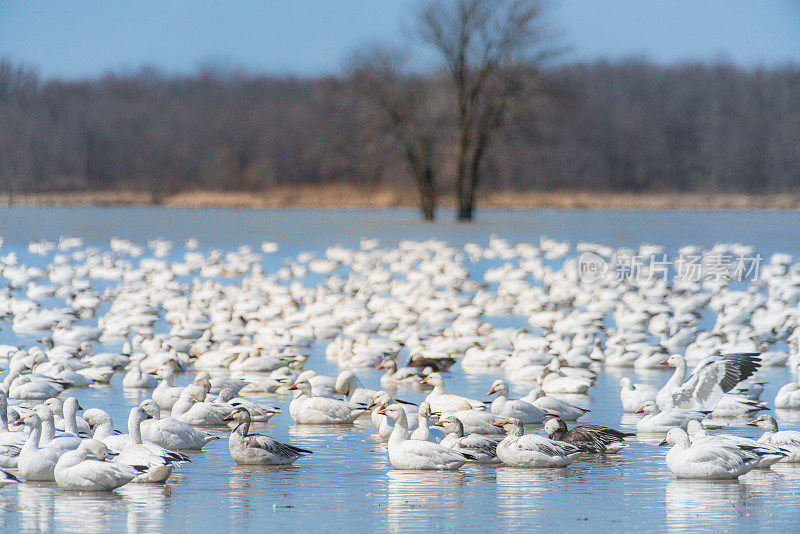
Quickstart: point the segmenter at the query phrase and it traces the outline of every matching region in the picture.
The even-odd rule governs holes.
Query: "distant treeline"
[[[173,77],[146,70],[130,76],[111,75],[91,81],[40,81],[33,71],[4,59],[0,64],[0,189],[13,192],[72,190],[148,190],[157,195],[188,189],[260,191],[276,184],[344,182],[375,185],[411,182],[398,144],[367,119],[370,113],[346,76],[311,79],[269,77],[207,69],[189,77]],[[746,70],[730,65],[688,65],[665,67],[634,61],[561,66],[547,71],[546,86],[494,142],[488,155],[482,187],[509,189],[594,189],[599,190],[770,193],[800,190],[800,67]],[[436,91],[437,76],[408,78],[433,99],[450,97],[446,91]],[[453,150],[442,145],[436,151]]]

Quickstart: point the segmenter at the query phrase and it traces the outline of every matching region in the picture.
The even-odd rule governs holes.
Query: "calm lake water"
[[[456,472],[441,473],[393,471],[384,448],[367,422],[347,428],[295,426],[288,415],[288,397],[267,398],[285,411],[255,430],[315,451],[288,469],[237,467],[229,457],[226,439],[215,441],[177,470],[165,486],[130,485],[107,495],[73,494],[47,484],[21,484],[0,489],[0,530],[84,532],[253,531],[451,531],[528,530],[569,531],[800,530],[800,467],[785,467],[747,474],[737,482],[676,481],[664,463],[665,449],[633,437],[628,448],[615,457],[582,459],[564,469],[538,470],[467,466]],[[43,265],[47,260],[27,253],[27,242],[66,235],[83,237],[87,245],[107,247],[112,235],[144,243],[155,236],[176,241],[173,257],[182,256],[184,238],[197,237],[201,251],[234,249],[245,243],[256,248],[264,239],[281,243],[280,252],[264,257],[265,271],[276,270],[282,261],[302,251],[320,252],[334,244],[356,247],[361,237],[377,237],[385,247],[404,239],[438,238],[458,247],[469,241],[486,244],[492,233],[514,241],[538,241],[542,234],[572,242],[590,240],[613,246],[636,246],[644,241],[665,245],[671,252],[686,244],[712,245],[717,242],[751,243],[762,256],[779,251],[800,256],[800,214],[788,212],[481,211],[475,224],[459,225],[446,219],[435,225],[419,223],[415,211],[172,209],[136,208],[1,208],[0,233],[5,239],[0,255],[14,250],[28,265]],[[662,385],[670,374],[666,370],[640,376],[632,372],[603,372],[591,392],[590,412],[582,421],[631,429],[637,420],[623,417],[618,395],[618,378],[626,374],[638,381]],[[110,388],[71,390],[84,407],[105,407],[122,430],[128,413],[146,394],[121,390],[119,373]],[[466,375],[457,364],[447,379],[448,391],[482,399],[496,374]],[[793,378],[783,368],[764,371],[769,386],[762,398],[771,403],[778,388]],[[307,366],[325,374],[337,372],[323,357],[324,343],[316,346]],[[18,336],[1,322],[0,343],[31,344],[33,336]],[[782,428],[800,428],[800,414],[777,414]],[[379,370],[358,372],[366,387],[378,387]],[[475,277],[498,262],[481,262],[467,266]],[[411,390],[397,395],[412,402],[422,400],[424,392]],[[755,438],[761,431],[743,426],[727,430]],[[525,326],[525,318],[501,318],[497,324]],[[527,393],[525,387],[514,387],[512,395]],[[184,384],[192,379],[191,372],[178,381]]]

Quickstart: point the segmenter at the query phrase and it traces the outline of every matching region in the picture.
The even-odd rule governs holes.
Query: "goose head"
[[[82,417],[86,421],[90,428],[93,428],[98,425],[111,421],[110,417],[105,411],[95,408],[91,408],[86,410],[85,410]]]
[[[435,388],[439,386],[444,386],[444,380],[440,373],[435,372],[430,374],[424,378],[420,380],[420,384],[427,384],[431,385]]]
[[[303,394],[310,397],[312,396],[312,387],[310,383],[306,380],[299,380],[287,388],[287,390],[299,390]]]
[[[390,358],[385,358],[375,369],[385,369],[387,374],[395,373],[397,369],[397,363],[394,359]]]
[[[218,401],[227,403],[235,397],[234,391],[230,388],[222,388],[219,392],[217,396]]]
[[[634,412],[635,413],[654,414],[659,412],[658,406],[657,406],[656,402],[652,401],[648,401],[641,405],[643,406]]]
[[[550,439],[554,439],[553,437],[558,434],[562,433],[567,432],[568,429],[566,423],[558,417],[553,417],[546,420],[543,426],[545,432]]]
[[[34,411],[27,413],[22,420],[25,426],[32,429],[41,428],[42,422],[40,416]]]
[[[372,400],[368,406],[368,410],[376,406],[383,406],[387,404],[391,401],[391,397],[387,392],[383,391],[379,391],[374,395]]]
[[[688,447],[690,445],[690,441],[689,436],[686,431],[680,428],[673,428],[667,432],[666,436],[663,441],[659,443],[659,446],[674,445],[679,445]]]
[[[238,407],[222,420],[227,421],[235,421],[239,423],[250,423],[251,419],[251,415],[247,409],[243,407]]]
[[[107,446],[101,441],[93,439],[84,439],[77,448],[82,452],[91,454],[99,461],[105,461],[109,453]]]
[[[453,434],[457,437],[462,437],[464,433],[463,423],[457,417],[453,416],[448,416],[440,420],[435,423],[436,426],[441,426],[446,435]]]
[[[681,355],[677,354],[672,354],[667,358],[659,364],[674,367],[680,367],[681,365],[685,365],[685,360]]]
[[[523,424],[521,420],[514,418],[510,418],[502,420],[493,423],[493,425],[504,429],[508,435],[513,436],[522,436],[524,432]]]
[[[429,418],[432,414],[431,407],[429,403],[430,402],[424,401],[419,405],[418,412],[419,415],[423,415]]]
[[[383,414],[398,423],[404,425],[402,426],[407,426],[407,419],[405,411],[399,404],[394,403],[383,407],[378,410],[378,413]]]
[[[490,396],[494,394],[499,394],[503,396],[507,396],[509,392],[509,387],[505,381],[501,379],[496,379],[493,383],[490,389],[487,393],[487,396]]]
[[[633,388],[632,382],[629,377],[623,377],[620,379],[620,383],[621,389],[629,391],[634,389]]]
[[[140,403],[139,407],[144,410],[146,414],[154,419],[160,417],[160,408],[158,404],[154,400],[150,399],[146,399]],[[85,416],[85,411],[84,416]]]
[[[755,419],[746,424],[750,426],[755,426],[763,429],[768,432],[778,432],[778,426],[776,421],[772,415],[768,414],[761,414]]]

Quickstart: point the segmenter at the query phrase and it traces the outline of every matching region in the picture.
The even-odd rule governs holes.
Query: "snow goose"
[[[266,422],[275,415],[281,411],[278,407],[263,405],[251,400],[235,396],[234,391],[228,388],[223,388],[219,393],[215,402],[223,402],[228,404],[234,408],[243,407],[247,409],[251,417],[251,421],[256,422]]]
[[[737,395],[726,393],[719,400],[714,407],[711,416],[717,418],[731,418],[753,416],[760,411],[769,409],[766,405],[760,402],[750,399],[743,395]]]
[[[747,450],[739,446],[712,442],[703,442],[692,444],[686,431],[680,428],[673,428],[667,432],[665,439],[659,444],[662,446],[673,445],[666,456],[666,462],[669,469],[677,478],[724,479],[734,479],[750,471],[758,466],[762,455],[758,450]]]
[[[42,421],[35,412],[30,412],[24,418],[24,424],[31,429],[27,439],[20,452],[18,460],[18,468],[19,472],[25,480],[40,481],[54,481],[54,469],[60,455],[56,449],[47,447],[41,448],[40,441],[42,430]]]
[[[409,439],[416,440],[431,441],[435,443],[441,442],[444,437],[444,433],[439,428],[430,428],[429,423],[429,419],[432,414],[429,402],[423,401],[418,408],[418,427],[412,431]]]
[[[344,396],[344,400],[352,403],[368,405],[372,401],[377,391],[363,387],[363,385],[355,374],[349,370],[344,370],[337,377],[334,390],[338,393]]]
[[[773,416],[769,414],[761,414],[755,419],[747,423],[747,425],[762,428],[765,432],[758,440],[759,443],[763,443],[775,446],[789,453],[782,461],[788,463],[796,463],[800,462],[800,431],[789,430],[779,431],[777,423]]]
[[[377,369],[385,369],[384,373],[380,378],[379,383],[384,387],[408,384],[409,385],[418,384],[421,379],[425,376],[419,369],[412,367],[405,367],[398,369],[396,360],[389,358],[382,361],[377,367]]]
[[[48,399],[42,403],[50,409],[54,417],[55,429],[77,436],[84,434],[88,434],[90,431],[89,425],[82,419],[77,419],[77,412],[82,410],[77,400],[73,397],[68,397],[62,401],[59,397]]]
[[[549,413],[523,400],[513,400],[508,398],[510,390],[506,382],[501,379],[495,380],[487,394],[489,396],[495,394],[499,395],[492,401],[490,410],[493,415],[504,418],[513,418],[521,420],[524,424],[541,423]]]
[[[474,433],[465,435],[463,425],[457,417],[453,416],[448,416],[438,421],[435,425],[443,427],[445,435],[440,444],[445,447],[452,449],[463,454],[465,453],[470,455],[476,463],[489,464],[501,461],[497,458],[497,446],[500,440],[498,439],[491,439],[479,434]]]
[[[520,398],[520,400],[527,402],[548,413],[556,416],[566,421],[574,421],[590,411],[582,408],[556,398],[545,395],[539,386],[534,386],[526,396]]]
[[[405,410],[399,404],[391,404],[378,410],[395,421],[394,428],[388,442],[388,454],[391,465],[396,469],[421,470],[454,470],[459,468],[471,457],[429,441],[415,440],[409,440],[407,419]]]
[[[709,435],[703,427],[702,424],[695,420],[688,421],[686,430],[692,444],[706,442],[714,442],[725,443],[743,447],[749,447],[752,449],[762,449],[767,453],[762,456],[758,466],[760,468],[767,468],[788,456],[787,450],[765,443],[760,443],[752,439],[740,436],[729,434],[721,434]]]
[[[105,444],[97,440],[87,438],[76,450],[65,453],[60,457],[54,468],[54,480],[61,489],[72,491],[111,491],[128,483],[147,468],[140,466],[135,466],[118,463],[106,462],[108,450]],[[88,459],[87,456],[90,452],[96,459]]]
[[[7,394],[9,398],[23,400],[42,400],[56,396],[66,389],[67,385],[50,378],[27,375],[18,375],[10,381]]]
[[[591,386],[591,382],[582,378],[563,375],[552,370],[549,366],[545,366],[539,375],[538,379],[542,390],[547,394],[584,394]]]
[[[237,378],[222,376],[218,376],[212,377],[208,371],[202,370],[196,374],[194,382],[204,379],[209,380],[211,386],[209,392],[217,395],[221,390],[225,388],[233,390],[234,393],[238,393],[247,383],[246,381]]]
[[[33,410],[40,418],[42,431],[40,442],[40,446],[50,448],[56,451],[60,454],[75,449],[81,443],[81,439],[77,434],[61,433],[56,437],[53,414],[51,410],[47,407],[43,405],[36,405]]]
[[[373,399],[367,407],[367,409],[371,409],[370,419],[377,430],[378,435],[382,441],[387,441],[393,430],[394,426],[394,422],[384,414],[379,413],[379,409],[394,402],[399,403],[406,409],[407,419],[412,418],[409,422],[409,430],[416,430],[418,422],[418,406],[398,400],[392,400],[392,398],[386,391],[378,391]]]
[[[758,354],[734,354],[708,357],[699,363],[688,380],[684,382],[686,375],[686,361],[680,354],[674,354],[662,363],[675,367],[675,372],[664,387],[658,393],[656,400],[660,408],[680,408],[696,410],[713,410],[723,395],[757,371],[759,367]]]
[[[119,453],[129,441],[130,437],[126,434],[115,433],[112,419],[105,411],[95,408],[91,408],[84,411],[83,418],[93,431],[91,438],[103,442],[109,450],[115,453]]]
[[[498,427],[505,429],[507,435],[497,446],[497,456],[503,464],[514,467],[566,467],[582,454],[578,447],[570,444],[551,440],[545,437],[533,434],[524,434],[523,423],[515,418],[495,423]]]
[[[661,411],[655,401],[648,401],[638,410],[634,413],[643,413],[646,415],[636,423],[637,432],[646,433],[664,433],[675,427],[686,428],[689,420],[693,420],[701,421],[707,416],[709,412],[703,412],[678,408],[669,408]]]
[[[425,400],[430,404],[432,412],[437,413],[452,413],[464,410],[485,410],[486,406],[483,402],[457,395],[446,394],[443,377],[436,371],[423,379],[419,383],[433,385],[433,390],[426,396]]]
[[[128,389],[146,389],[151,390],[157,387],[159,383],[156,377],[148,373],[144,373],[138,363],[132,365],[123,378],[122,383],[122,387]]]
[[[206,392],[204,389],[194,385],[187,386],[179,397],[178,401],[174,404],[171,410],[171,416],[176,419],[192,426],[224,426],[224,418],[232,412],[233,407],[223,403],[214,403],[204,402],[206,397]]]
[[[311,454],[311,451],[288,444],[281,443],[267,436],[249,433],[251,421],[247,408],[239,407],[226,417],[225,421],[234,421],[238,423],[229,438],[229,451],[232,458],[237,464],[248,465],[285,465],[290,464],[305,454]]]
[[[152,392],[152,397],[159,405],[163,410],[170,410],[178,400],[184,387],[174,386],[174,371],[171,366],[160,366],[156,371],[151,371],[150,374],[156,375],[161,381]]]
[[[17,463],[17,458],[22,447],[25,443],[28,437],[26,433],[10,430],[8,424],[8,409],[6,397],[4,393],[0,390],[0,467],[11,468],[15,468]]]
[[[150,418],[145,420],[141,424],[141,431],[143,439],[169,450],[199,450],[211,441],[221,437],[197,430],[185,422],[169,416],[162,418],[159,405],[151,399],[146,399],[139,405]]]
[[[632,384],[630,377],[622,377],[620,380],[621,391],[620,389],[620,398],[623,409],[626,413],[634,413],[648,401],[655,401],[659,390],[654,386],[646,384]]]
[[[566,423],[557,417],[547,419],[544,425],[544,430],[548,438],[572,444],[579,448],[582,452],[595,453],[616,453],[626,446],[623,442],[624,438],[635,435],[604,426],[591,424],[581,425],[568,429]]]
[[[131,410],[128,421],[128,427],[130,439],[114,460],[122,464],[143,466],[148,469],[131,481],[135,483],[158,483],[165,482],[170,475],[174,464],[178,462],[189,461],[188,457],[178,453],[169,451],[159,446],[149,442],[143,442],[141,434],[141,422],[148,417],[144,410],[137,406]]]
[[[307,381],[303,380],[290,386],[288,390],[299,390],[300,394],[289,403],[289,411],[292,418],[297,424],[349,424],[354,422],[360,415],[366,411],[366,407],[354,403],[326,397],[313,397],[311,384]]]
[[[782,386],[776,395],[774,402],[775,408],[780,409],[800,409],[800,384],[796,381]]]

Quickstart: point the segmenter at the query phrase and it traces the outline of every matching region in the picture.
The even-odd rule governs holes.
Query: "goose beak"
[[[227,416],[223,418],[223,421],[228,421],[233,420],[233,415],[232,413]]]
[[[434,426],[438,426],[443,427],[443,423],[440,421],[436,421],[438,422],[434,423]]]
[[[297,384],[293,384],[286,389],[288,390],[296,390],[298,389]]]
[[[746,423],[746,425],[751,426],[758,426],[758,424],[756,420],[754,420]]]
[[[429,417],[433,414],[432,413],[430,409],[429,408],[425,410],[425,415]]]
[[[146,374],[153,375],[157,375],[157,370],[153,370],[155,371],[151,371]]]
[[[382,406],[378,409],[378,413],[381,414],[386,414],[386,406],[384,405],[380,405]]]
[[[370,409],[377,405],[378,404],[374,401],[371,401],[367,407],[367,409]]]
[[[644,413],[644,407],[642,407],[640,408],[633,413],[639,414],[637,413]]]
[[[666,438],[660,442],[659,445],[660,446],[664,446],[668,445],[667,439]]]
[[[487,396],[489,396],[495,393],[495,389],[493,387],[487,392]]]
[[[379,363],[376,367],[376,369],[383,369],[384,367],[384,362]]]
[[[669,359],[666,359],[664,360],[658,363],[661,365],[669,365],[668,360]]]
[[[427,377],[423,378],[418,382],[421,384],[425,384],[429,383],[427,381]]]
[[[496,423],[492,423],[492,425],[497,427],[502,428],[504,427],[504,422],[494,422]]]

